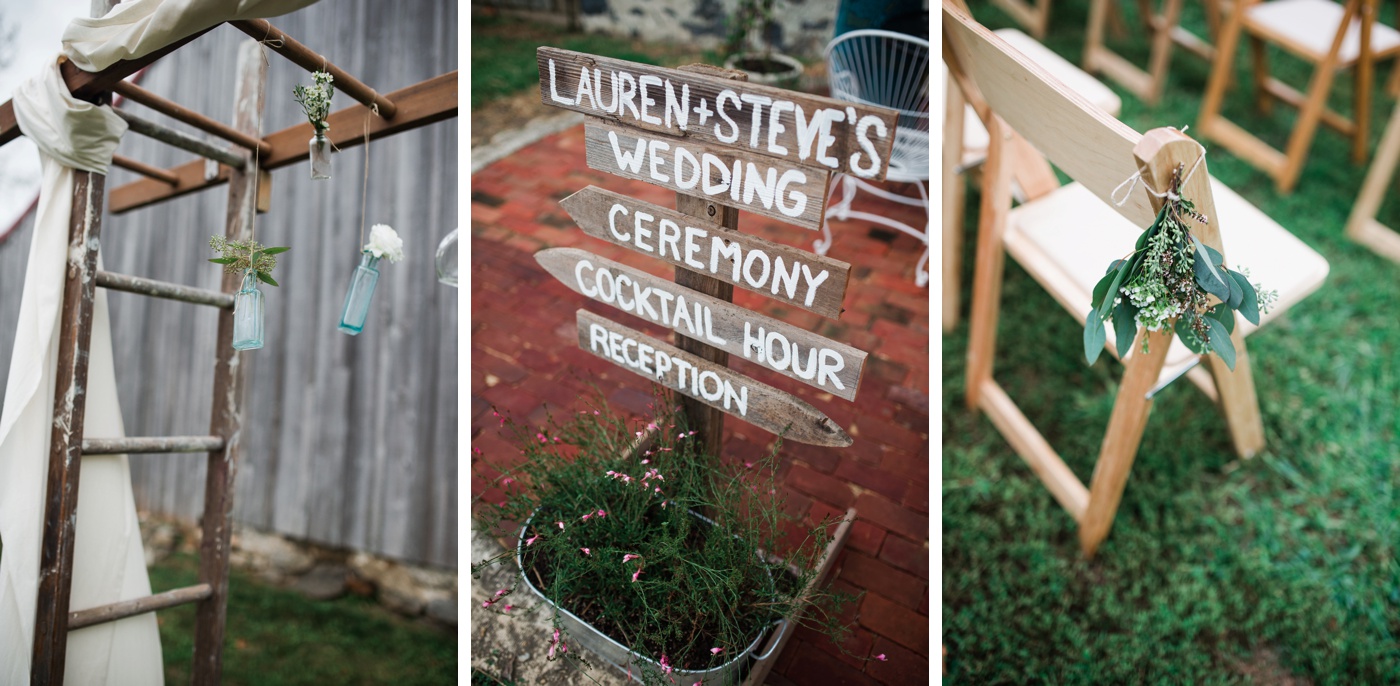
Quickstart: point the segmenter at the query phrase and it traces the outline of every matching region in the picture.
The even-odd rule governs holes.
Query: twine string
[[[362,198],[360,240],[359,244],[362,250],[365,243],[364,237],[367,205],[367,191],[370,163],[370,130],[371,116],[379,116],[379,108],[377,103],[372,103],[365,116],[363,137],[364,141],[364,170],[362,188]]]
[[[1141,170],[1136,171],[1116,187],[1110,195],[1110,200],[1117,206],[1123,206],[1140,183],[1144,190],[1154,197],[1175,202],[1180,201],[1181,196],[1175,191],[1187,183],[1201,165],[1205,156],[1205,150],[1202,148],[1202,153],[1179,183],[1163,192],[1159,192],[1152,188],[1144,181]],[[1189,126],[1179,130],[1184,133]]]

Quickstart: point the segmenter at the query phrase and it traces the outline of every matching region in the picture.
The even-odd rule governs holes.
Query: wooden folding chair
[[[992,4],[1009,14],[1016,22],[1024,27],[1038,40],[1043,40],[1048,30],[1051,0],[992,0]]]
[[[1367,247],[1377,254],[1400,264],[1400,233],[1379,221],[1376,216],[1381,204],[1392,181],[1397,164],[1400,160],[1400,103],[1397,103],[1377,149],[1376,154],[1346,225],[1346,233],[1349,238]]]
[[[1104,32],[1111,13],[1116,7],[1116,0],[1091,0],[1083,63],[1085,71],[1106,76],[1119,84],[1150,105],[1156,105],[1160,100],[1166,81],[1172,53],[1175,46],[1179,46],[1208,61],[1214,60],[1215,46],[1179,25],[1183,0],[1164,0],[1161,11],[1154,11],[1151,0],[1138,0],[1139,11],[1150,40],[1148,67],[1145,71],[1110,49],[1104,42]],[[1203,0],[1210,34],[1213,40],[1220,34],[1220,9],[1217,0]]]
[[[1201,137],[1214,140],[1272,177],[1281,193],[1293,190],[1320,122],[1351,138],[1353,159],[1359,163],[1367,158],[1370,107],[1374,62],[1400,53],[1400,31],[1375,21],[1378,0],[1347,0],[1344,6],[1330,0],[1238,0],[1222,32],[1197,127]],[[1277,150],[1220,114],[1241,32],[1250,38],[1257,107],[1268,114],[1275,99],[1298,108],[1300,112],[1284,151]],[[1271,43],[1315,65],[1305,94],[1269,75],[1266,45]],[[1337,71],[1354,68],[1354,105],[1351,119],[1327,108],[1327,98]]]
[[[1141,353],[1142,332],[1132,348],[1091,482],[1086,488],[993,378],[1004,254],[1008,253],[1081,323],[1086,319],[1095,283],[1112,260],[1130,252],[1139,232],[1152,223],[1159,202],[1140,186],[1119,206],[1108,201],[1117,186],[1139,173],[1146,187],[1166,190],[1173,175],[1200,166],[1186,177],[1182,192],[1211,223],[1193,222],[1192,232],[1199,240],[1251,267],[1253,278],[1280,292],[1276,306],[1259,321],[1265,324],[1322,284],[1329,267],[1324,259],[1249,203],[1209,177],[1202,146],[1174,129],[1155,129],[1142,136],[1070,91],[957,8],[944,3],[943,38],[950,72],[990,132],[990,149],[984,171],[968,354],[967,403],[983,412],[1044,481],[1053,496],[1079,524],[1082,551],[1091,557],[1110,529],[1157,390],[1184,373],[1220,404],[1237,454],[1248,458],[1264,447],[1264,436],[1244,337],[1255,328],[1241,319],[1232,336],[1238,355],[1233,373],[1218,356],[1206,356],[1208,372],[1195,367],[1201,360],[1169,333],[1150,333],[1150,353]],[[1017,209],[1010,209],[1014,141],[1023,137],[1075,182],[1033,195]]]
[[[977,167],[985,160],[988,147],[987,131],[953,82],[947,79],[945,64],[945,104],[943,161],[943,327],[946,332],[956,327],[959,317],[963,214],[966,187],[964,173]],[[1016,29],[1004,28],[993,32],[1026,58],[1039,65],[1069,89],[1079,94],[1112,116],[1118,116],[1122,99],[1107,86],[1026,34]],[[1024,171],[1016,179],[1018,191],[1044,175],[1036,173],[1036,165],[1043,164],[1038,154],[1029,149],[1023,157],[1024,163],[1016,168]]]

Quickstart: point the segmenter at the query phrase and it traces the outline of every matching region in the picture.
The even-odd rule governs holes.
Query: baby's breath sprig
[[[1192,235],[1186,219],[1208,224],[1209,218],[1197,212],[1193,202],[1180,196],[1183,166],[1178,166],[1168,193],[1154,223],[1140,235],[1133,251],[1122,259],[1114,261],[1094,289],[1092,299],[1095,306],[1087,316],[1084,333],[1084,348],[1087,361],[1092,365],[1106,344],[1106,322],[1111,318],[1115,327],[1116,347],[1120,357],[1127,354],[1140,327],[1156,332],[1170,328],[1196,354],[1217,353],[1233,371],[1236,352],[1230,337],[1234,330],[1236,310],[1254,325],[1277,299],[1277,291],[1264,292],[1261,286],[1250,281],[1247,271],[1228,271],[1221,254]],[[1147,352],[1147,338],[1143,339],[1143,352]],[[1211,306],[1211,295],[1219,301]]]
[[[318,134],[323,134],[330,128],[327,119],[330,112],[331,100],[334,92],[332,75],[324,71],[317,71],[312,74],[314,84],[310,86],[298,85],[294,87],[294,99],[302,105],[305,114]]]

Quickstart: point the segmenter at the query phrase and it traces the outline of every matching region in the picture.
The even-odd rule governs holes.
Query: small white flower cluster
[[[372,255],[377,258],[388,259],[392,264],[403,259],[403,242],[394,229],[386,224],[376,224],[371,227],[370,241],[364,246],[363,251]]]
[[[313,85],[308,87],[299,85],[294,87],[294,99],[301,104],[308,119],[318,132],[322,133],[330,128],[326,120],[330,112],[331,100],[334,92],[332,75],[323,71],[313,72]]]
[[[1169,299],[1164,285],[1159,281],[1150,281],[1141,279],[1132,284],[1121,288],[1121,294],[1128,297],[1133,306],[1137,308],[1136,323],[1140,326],[1154,332],[1160,331],[1166,326],[1168,321],[1182,314],[1180,306]]]

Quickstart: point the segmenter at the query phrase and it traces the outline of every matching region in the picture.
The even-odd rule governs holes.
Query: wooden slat
[[[544,46],[537,49],[542,104],[577,111],[634,130],[684,137],[693,143],[724,147],[736,153],[779,158],[786,164],[813,166],[875,180],[885,179],[899,115],[896,110],[820,97],[768,86],[737,82],[709,73],[704,69],[669,69]],[[602,93],[602,101],[584,96],[575,103],[585,69],[594,94]],[[821,112],[832,115],[827,137],[811,126]],[[670,83],[676,110],[685,111],[687,120],[683,126],[678,113],[668,113],[666,83]],[[622,93],[636,91],[636,96],[613,99],[614,73]],[[640,79],[648,80],[645,107],[640,92]],[[774,121],[769,103],[778,105],[779,115]]]
[[[99,270],[97,274],[97,285],[107,289],[196,304],[200,304],[229,309],[233,307],[234,297],[229,294],[133,276],[120,274]]]
[[[369,127],[371,138],[380,138],[457,116],[457,72],[453,71],[388,94],[398,104],[398,115],[391,121],[371,116]],[[229,170],[222,167],[215,178],[205,179],[203,160],[197,160],[169,170],[179,178],[179,183],[173,188],[167,184],[150,180],[140,180],[120,186],[112,191],[109,198],[110,212],[117,214],[228,182]],[[308,156],[308,142],[315,132],[308,121],[268,135],[264,138],[273,148],[272,154],[259,160],[264,170],[276,169],[304,161]],[[331,126],[328,136],[336,147],[343,150],[363,143],[366,108],[358,104],[334,112],[327,118]]]
[[[270,155],[272,151],[270,144],[247,134],[239,132],[231,127],[172,101],[163,98],[128,81],[121,81],[114,85],[114,92],[142,105],[211,134],[252,150],[257,150],[262,156]]]
[[[559,202],[585,234],[662,260],[674,266],[688,269],[774,299],[833,319],[839,318],[849,278],[850,264],[754,236],[731,231],[718,232],[706,227],[711,223],[675,211],[593,186],[588,186]],[[732,259],[722,259],[711,269],[711,257],[722,248],[731,250],[736,245],[743,257],[754,251],[763,253],[771,265],[779,258],[787,265],[799,264],[809,269],[815,286],[798,288],[794,295],[788,296],[784,285],[775,286],[772,279],[755,287],[741,276],[735,279]],[[679,229],[681,238],[672,249],[661,243],[660,225],[672,221]],[[639,221],[644,223],[642,232],[635,231]],[[649,215],[651,219],[638,218],[639,213]],[[691,245],[701,246],[692,252]]]
[[[336,89],[345,93],[367,107],[377,105],[380,116],[386,119],[394,119],[397,113],[397,106],[392,96],[385,97],[337,66],[262,19],[231,21],[231,25],[310,72],[319,70],[328,72],[334,79],[333,84]]]
[[[121,109],[113,108],[114,112],[126,122],[132,132],[140,134],[209,159],[234,167],[241,167],[244,163],[244,158],[228,150],[222,149],[198,138],[171,128],[163,126]]]
[[[221,679],[229,578],[229,562],[235,477],[242,446],[242,385],[248,371],[240,353],[232,348],[234,311],[220,309],[215,351],[213,394],[209,434],[223,438],[222,449],[210,452],[207,459],[200,553],[199,580],[211,588],[211,596],[197,607],[194,647],[193,684],[217,685]],[[234,128],[254,135],[263,115],[268,66],[255,40],[240,44],[237,63],[233,122]],[[230,241],[251,240],[257,209],[256,193],[260,170],[255,162],[245,171],[234,171],[229,184],[225,237]],[[221,290],[228,295],[238,290],[242,275],[225,271],[222,276]]]
[[[79,170],[75,174],[69,233],[69,245],[61,311],[46,492],[31,669],[31,684],[63,684],[67,642],[67,614],[70,600],[81,460],[81,445],[84,425],[89,355],[94,304],[96,263],[100,239],[104,175]]]
[[[982,409],[1000,432],[1042,481],[1055,499],[1077,521],[1081,519],[1089,503],[1089,492],[1034,426],[993,379],[983,383],[979,395]]]
[[[176,436],[168,437],[84,438],[82,442],[82,455],[155,453],[198,453],[220,450],[224,445],[224,439],[218,436]]]
[[[682,395],[693,398],[776,434],[783,433],[786,440],[815,445],[846,447],[852,443],[851,437],[826,415],[802,400],[636,331],[583,310],[577,310],[578,342],[584,350],[667,387]],[[704,399],[702,389],[719,388],[720,395],[713,399]],[[714,386],[700,380],[700,376],[715,380]],[[653,352],[644,354],[642,346],[649,346]]]
[[[1283,82],[1275,77],[1267,77],[1264,82],[1264,86],[1270,95],[1296,108],[1301,109],[1307,105],[1307,99],[1305,95],[1288,84]],[[1346,136],[1353,136],[1356,129],[1355,123],[1350,119],[1329,108],[1324,105],[1319,114],[1322,123]]]
[[[572,248],[552,248],[535,253],[535,259],[552,275],[571,290],[713,346],[721,350],[848,400],[855,400],[867,354],[855,348],[676,284],[580,249]],[[779,344],[781,365],[773,363],[772,350],[762,350],[769,340]],[[803,361],[803,376],[793,370],[793,359]],[[759,330],[764,331],[765,343],[751,343],[750,339],[759,339]],[[596,287],[600,278],[609,291]],[[795,352],[783,343],[795,345]],[[630,283],[623,287],[623,277]]]
[[[142,163],[136,160],[117,155],[112,157],[112,166],[126,169],[174,186],[178,183],[178,177],[169,171]]]
[[[202,600],[208,598],[211,592],[209,584],[198,584],[191,586],[134,599],[122,601],[84,610],[70,612],[68,616],[68,627],[70,631],[109,622]]]
[[[626,178],[643,181],[698,198],[705,202],[733,206],[812,230],[821,228],[831,172],[817,167],[799,167],[734,148],[645,132],[609,124],[590,117],[585,123],[586,162],[589,167]],[[765,186],[772,192],[767,199],[750,189]],[[735,165],[739,165],[742,188],[734,187]],[[754,185],[748,176],[752,168],[762,183]],[[678,165],[677,157],[682,149],[691,156]],[[695,181],[690,187],[681,186],[682,181]],[[716,190],[713,194],[705,192],[706,185]],[[631,164],[621,161],[630,155]],[[636,155],[640,144],[644,154]],[[716,164],[706,164],[704,160],[714,160]]]
[[[71,93],[79,99],[90,100],[112,90],[116,83],[128,77],[202,35],[211,29],[205,29],[182,39],[175,41],[163,48],[140,58],[121,61],[100,72],[85,72],[66,60],[60,62],[60,71]],[[14,116],[12,100],[0,105],[0,147],[18,137],[20,132]]]

